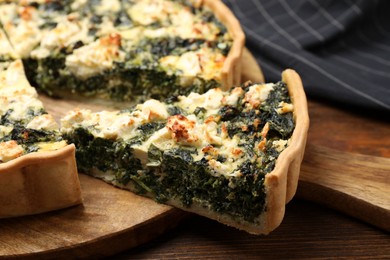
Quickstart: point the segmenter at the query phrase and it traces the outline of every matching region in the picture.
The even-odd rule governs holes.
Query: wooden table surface
[[[324,206],[295,197],[287,206],[285,217],[280,227],[267,236],[253,236],[199,216],[191,215],[180,223],[176,228],[148,243],[132,249],[115,256],[115,259],[240,259],[300,259],[304,258],[319,259],[339,258],[346,259],[390,259],[390,234],[380,229]],[[390,121],[385,116],[375,117],[363,111],[340,108],[309,99],[309,107],[311,124],[308,139],[309,144],[320,145],[343,151],[390,158]]]

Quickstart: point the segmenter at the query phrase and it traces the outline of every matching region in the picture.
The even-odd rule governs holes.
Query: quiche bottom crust
[[[55,151],[30,153],[0,165],[0,181],[3,185],[0,191],[0,218],[29,215],[46,212],[64,208],[82,203],[81,191],[75,159],[75,146],[72,144]]]

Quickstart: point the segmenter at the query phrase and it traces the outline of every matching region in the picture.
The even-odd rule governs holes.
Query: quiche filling
[[[24,74],[23,66],[21,61],[15,61],[9,65],[8,69],[4,70],[0,69],[0,159],[0,163],[6,162],[31,152],[50,151],[59,149],[68,145],[59,132],[59,127],[54,118],[45,111],[42,104],[38,99],[37,93],[34,88],[30,86]]]
[[[131,190],[152,198],[161,203],[179,202],[182,208],[189,208],[195,205],[217,213],[227,215],[233,219],[256,224],[265,209],[266,192],[264,182],[265,176],[272,171],[279,154],[286,148],[294,128],[293,109],[285,82],[257,84],[248,83],[225,92],[217,88],[210,90],[203,94],[192,93],[162,102],[152,99],[128,109],[119,111],[105,111],[94,113],[88,110],[73,110],[61,119],[63,137],[77,146],[76,157],[80,171],[103,179],[119,187]]]
[[[221,70],[232,43],[232,39],[224,25],[205,7],[196,7],[192,0],[76,0],[54,1],[6,1],[0,4],[0,45],[6,44],[5,37],[14,50],[14,54],[6,48],[0,50],[0,60],[12,59],[16,56],[23,59],[29,81],[41,91],[55,96],[74,95],[95,96],[101,98],[129,101],[152,98],[161,99],[174,95],[186,95],[192,92],[202,93],[221,84]]]

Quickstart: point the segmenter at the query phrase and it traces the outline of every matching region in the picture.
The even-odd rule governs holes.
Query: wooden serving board
[[[0,256],[13,257],[54,258],[58,259],[81,258],[87,257],[94,258],[108,256],[141,244],[156,237],[176,225],[188,214],[168,206],[158,204],[153,201],[116,188],[99,180],[80,174],[80,179],[84,201],[83,205],[39,215],[7,219],[0,219]],[[330,206],[343,212],[384,229],[390,232],[390,159],[346,153],[318,146],[308,144],[302,166],[297,196]],[[42,99],[50,113],[59,118],[67,111],[76,107],[85,107],[93,110],[108,109],[112,107],[99,104],[60,100],[53,99],[43,96]],[[260,69],[249,52],[245,51],[243,59],[243,78],[255,81],[265,81]]]

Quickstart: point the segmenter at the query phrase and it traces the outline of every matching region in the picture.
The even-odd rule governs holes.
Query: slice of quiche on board
[[[82,203],[80,187],[75,159],[75,148],[73,144],[68,144],[61,136],[58,125],[52,116],[45,111],[42,104],[38,99],[35,89],[31,87],[25,76],[22,61],[17,60],[0,69],[0,190],[0,217],[11,217],[41,213]]]
[[[167,102],[162,102],[152,99],[125,110],[95,112],[77,109],[68,113],[61,121],[61,130],[65,138],[77,147],[76,157],[80,171],[102,179],[119,187],[130,190],[164,203],[211,218],[254,234],[266,234],[278,226],[283,219],[285,206],[295,193],[309,123],[305,96],[299,76],[293,70],[286,70],[280,83],[254,84],[248,83],[225,92],[218,88],[210,90],[204,94],[192,93]]]

